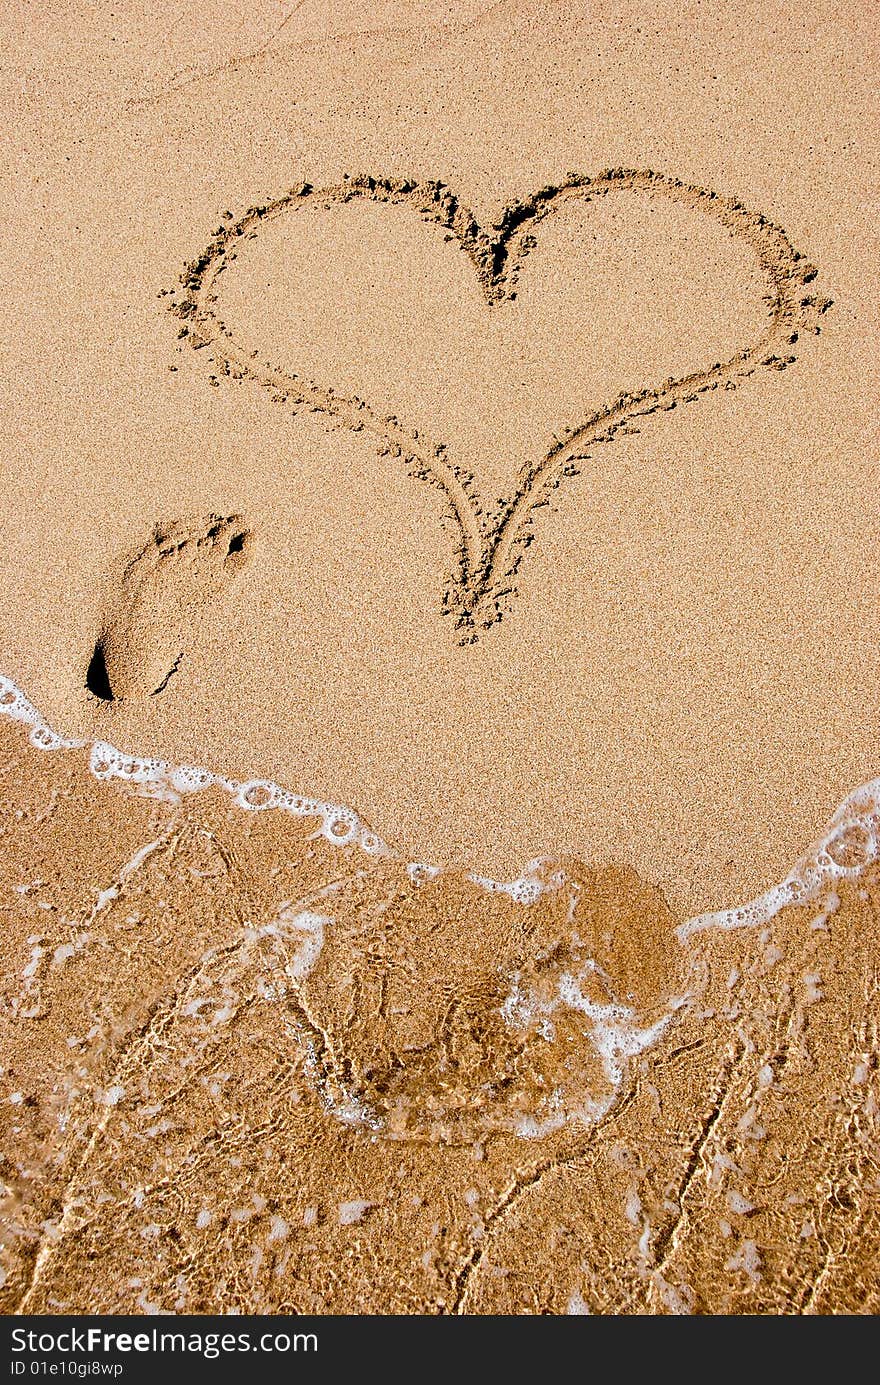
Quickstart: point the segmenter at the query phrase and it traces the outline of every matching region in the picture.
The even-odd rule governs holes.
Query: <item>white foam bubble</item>
[[[273,1214],[270,1219],[270,1230],[267,1239],[270,1243],[284,1240],[288,1237],[289,1226],[286,1220],[279,1215]]]
[[[98,741],[93,744],[90,751],[90,769],[95,778],[106,781],[118,778],[140,785],[144,784],[157,783],[168,778],[169,767],[159,760],[128,755],[106,742]]]
[[[739,1191],[735,1189],[730,1189],[727,1193],[727,1204],[732,1214],[739,1216],[746,1216],[755,1211],[755,1204]]]
[[[63,737],[53,730],[44,720],[38,711],[11,680],[0,674],[0,713],[31,727],[29,739],[36,748],[48,751],[81,748],[87,743],[82,740]]]
[[[304,911],[293,913],[288,906],[284,906],[279,914],[278,921],[286,936],[294,935],[297,946],[296,954],[286,965],[287,974],[295,981],[301,981],[313,970],[324,944],[325,929],[333,924],[333,920],[327,916]]]
[[[590,1310],[585,1300],[579,1290],[576,1287],[570,1294],[567,1307],[567,1315],[590,1315]]]
[[[82,747],[82,741],[62,737],[45,725],[34,726],[29,736],[31,743],[42,750],[62,750]]]
[[[39,727],[44,725],[43,721],[36,709],[12,681],[0,674],[0,713],[34,727]]]
[[[735,1253],[725,1263],[725,1268],[729,1270],[743,1270],[753,1282],[757,1283],[761,1278],[761,1258],[755,1240],[744,1240]]]
[[[300,818],[313,817],[321,819],[317,833],[338,847],[356,844],[370,856],[390,854],[382,839],[363,822],[355,811],[344,805],[324,802],[291,793],[273,781],[260,778],[237,781],[213,773],[201,767],[190,765],[176,766],[160,760],[129,755],[104,741],[97,741],[90,748],[90,771],[99,780],[123,779],[141,786],[163,787],[175,795],[196,792],[215,787],[229,794],[237,805],[247,811],[256,812],[272,809],[289,813]],[[64,744],[82,746],[84,742]]]
[[[696,934],[707,929],[732,929],[766,926],[782,907],[807,904],[827,891],[830,912],[837,902],[833,889],[834,883],[856,878],[877,859],[880,840],[880,778],[856,788],[838,808],[818,841],[801,856],[784,880],[748,903],[691,918],[677,928],[677,937],[684,943]]]
[[[172,768],[169,774],[169,781],[172,788],[183,794],[196,792],[209,787],[215,779],[209,772],[194,766],[185,765]]]
[[[339,1224],[344,1226],[351,1225],[361,1221],[366,1213],[374,1204],[365,1199],[359,1198],[340,1203],[338,1209]]]
[[[585,995],[583,988],[588,979],[606,976],[594,960],[588,959],[577,974],[566,972],[559,974],[553,994],[524,983],[521,972],[514,973],[511,979],[511,989],[500,1008],[506,1025],[519,1032],[532,1030],[548,1042],[554,1042],[556,1037],[551,1017],[566,1009],[582,1014],[588,1021],[586,1037],[600,1060],[609,1092],[557,1091],[541,1101],[541,1113],[526,1113],[518,1118],[514,1131],[523,1138],[541,1138],[572,1121],[593,1125],[608,1112],[625,1078],[629,1060],[650,1048],[660,1037],[683,1002],[677,999],[671,1000],[665,1013],[649,1026],[641,1025],[634,1009],[615,1000],[600,1004]]]
[[[358,815],[352,810],[338,805],[334,805],[324,811],[321,833],[336,846],[348,845],[358,837],[361,829],[361,824]]]
[[[436,878],[441,872],[439,867],[427,863],[419,862],[409,862],[406,867],[407,872],[414,885],[420,885],[426,881]]]
[[[278,785],[271,781],[260,779],[251,779],[238,784],[234,792],[235,801],[241,807],[250,811],[259,811],[278,807],[281,796],[283,792]]]
[[[520,876],[510,882],[501,882],[489,877],[471,873],[468,877],[472,883],[491,893],[499,893],[507,896],[515,903],[526,906],[536,903],[543,894],[559,889],[568,880],[563,870],[558,870],[545,877],[546,862],[544,858],[536,858],[528,862]]]

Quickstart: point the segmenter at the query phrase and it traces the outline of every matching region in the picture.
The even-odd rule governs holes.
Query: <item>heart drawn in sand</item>
[[[384,450],[402,458],[414,476],[433,483],[443,491],[457,537],[454,560],[442,602],[462,642],[472,641],[501,618],[515,592],[516,573],[534,539],[534,511],[565,478],[576,473],[592,446],[609,440],[637,419],[695,401],[703,394],[721,387],[731,389],[761,366],[780,370],[794,362],[793,349],[801,331],[819,332],[819,319],[831,303],[804,290],[818,272],[793,247],[783,229],[736,201],[656,172],[616,169],[591,177],[573,175],[506,209],[499,222],[486,231],[446,185],[359,176],[319,190],[305,183],[219,227],[205,251],[184,270],[171,309],[183,322],[180,338],[208,354],[219,374],[256,381],[270,390],[275,401],[324,413],[345,427],[374,435]],[[358,200],[405,207],[441,227],[469,255],[488,308],[515,297],[515,286],[540,222],[568,203],[612,196],[622,190],[680,206],[713,220],[752,251],[765,284],[766,324],[757,339],[724,362],[614,398],[557,437],[548,451],[521,470],[512,495],[486,506],[474,475],[456,463],[442,444],[433,444],[394,416],[385,416],[368,402],[281,368],[240,344],[218,310],[217,279],[233,263],[242,241],[254,238],[266,224],[306,206],[341,206]]]

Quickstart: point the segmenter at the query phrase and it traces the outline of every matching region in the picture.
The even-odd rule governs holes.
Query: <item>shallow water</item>
[[[613,1312],[877,1311],[870,1269],[880,1243],[877,1119],[877,874],[865,851],[870,796],[854,800],[814,860],[826,875],[799,873],[800,904],[776,892],[769,903],[681,924],[658,891],[621,865],[589,870],[574,861],[534,863],[524,891],[396,860],[352,813],[296,799],[272,812],[281,791],[178,770],[55,737],[23,697],[4,683],[0,735],[0,896],[4,900],[2,1099],[5,1124],[4,1301],[31,1311],[224,1311]]]

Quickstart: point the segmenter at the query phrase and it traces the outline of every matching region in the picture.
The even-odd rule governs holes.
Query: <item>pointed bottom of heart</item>
[[[3,1254],[0,1305],[5,1312],[652,1312],[876,1312],[880,1214],[873,1132],[880,1095],[875,1015],[880,872],[874,860],[878,808],[869,788],[850,801],[823,845],[774,896],[752,907],[677,925],[661,893],[624,867],[542,862],[508,885],[396,860],[351,810],[286,793],[265,779],[245,783],[62,739],[9,680],[0,684],[0,895],[4,899],[1,1104],[11,1222]]]

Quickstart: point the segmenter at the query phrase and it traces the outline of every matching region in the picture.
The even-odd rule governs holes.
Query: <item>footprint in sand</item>
[[[138,698],[161,692],[179,665],[195,612],[224,590],[249,561],[253,535],[240,515],[212,516],[192,524],[176,521],[156,525],[146,546],[129,562],[123,574],[118,595],[106,616],[86,674],[87,689],[104,701]]]

